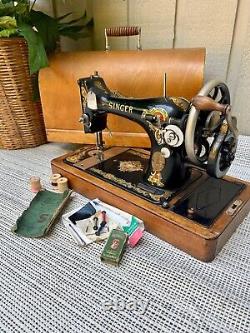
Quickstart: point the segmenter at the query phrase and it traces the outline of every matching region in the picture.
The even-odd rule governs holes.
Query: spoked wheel
[[[216,84],[217,85],[213,87],[207,95],[207,96],[211,98],[215,101],[221,104],[230,104],[230,95],[229,90],[226,84],[222,82],[218,83],[218,82],[219,81],[214,81],[217,82]],[[213,81],[208,82],[210,83],[215,82]],[[204,87],[205,89],[205,86]]]
[[[216,154],[212,154],[212,156],[208,158],[207,167],[207,172],[208,174],[217,178],[220,178],[224,176],[230,167],[233,160],[235,156],[235,150],[234,148],[235,140],[232,134],[230,132],[225,138],[223,142],[217,150],[215,149]]]
[[[235,138],[236,128],[233,130],[231,114],[226,116],[220,112],[209,109],[203,109],[201,113],[197,107],[192,106],[188,117],[185,135],[185,146],[188,158],[194,165],[205,167],[210,175],[219,178],[225,175],[233,160],[236,146],[236,136]],[[227,85],[220,81],[214,80],[209,82],[202,88],[198,94],[200,96],[206,96],[211,98],[215,102],[222,104],[221,107],[225,106],[230,104],[230,95]]]

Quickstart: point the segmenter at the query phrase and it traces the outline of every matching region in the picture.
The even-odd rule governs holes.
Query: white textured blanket
[[[0,150],[0,307],[0,333],[24,333],[29,332],[40,333],[123,332],[163,332],[194,333],[199,332],[220,333],[250,333],[250,218],[245,220],[215,260],[211,263],[201,263],[166,243],[147,233],[138,247],[127,250],[119,268],[107,266],[100,262],[100,254],[104,244],[92,244],[86,248],[79,248],[73,241],[60,220],[54,227],[50,235],[41,239],[32,239],[22,238],[12,234],[10,230],[17,218],[28,205],[34,195],[29,190],[29,176],[39,175],[45,186],[49,184],[50,166],[51,159],[64,153],[65,145],[48,144],[37,148],[17,151],[8,151]],[[250,181],[250,138],[241,136],[237,155],[229,174]],[[71,210],[87,200],[75,194],[66,211]]]

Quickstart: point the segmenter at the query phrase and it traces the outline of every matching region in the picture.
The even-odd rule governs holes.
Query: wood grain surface
[[[211,227],[207,228],[203,226],[177,214],[145,200],[104,181],[64,163],[63,160],[73,153],[69,153],[52,161],[52,169],[54,173],[59,173],[68,178],[71,188],[87,197],[91,199],[98,198],[108,203],[126,211],[140,218],[144,221],[147,231],[168,242],[202,261],[212,261],[248,213],[250,208],[250,184],[245,182],[246,188],[236,197],[243,202],[237,211],[231,216],[226,213],[227,208],[219,215]],[[225,179],[232,182],[236,181],[242,183],[243,181],[230,177],[225,177]],[[178,196],[185,195],[185,191],[183,193]],[[205,173],[204,178],[208,177]]]

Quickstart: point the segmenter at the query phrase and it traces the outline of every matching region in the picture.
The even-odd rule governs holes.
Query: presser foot
[[[104,159],[104,150],[102,149],[98,149],[98,146],[97,148],[97,152],[96,153],[97,158],[101,163]]]
[[[98,161],[103,161],[104,159],[104,143],[102,133],[102,131],[100,131],[96,133],[96,142],[97,154],[97,158],[100,160]]]

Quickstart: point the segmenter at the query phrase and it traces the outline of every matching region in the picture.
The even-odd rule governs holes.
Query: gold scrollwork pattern
[[[155,185],[159,187],[164,187],[164,185],[161,180],[162,180],[161,173],[158,171],[153,171],[148,178],[148,181],[153,185]]]
[[[149,154],[145,152],[145,153],[141,151],[131,150],[133,149],[129,150],[129,153],[134,155],[137,156],[138,156],[144,159],[149,159]]]
[[[154,108],[156,107],[149,109],[145,109],[145,110],[142,115],[144,117],[148,115],[150,115],[158,117],[161,122],[163,121],[167,121],[169,118],[167,111],[163,108]]]
[[[95,148],[91,147],[81,148],[76,151],[75,152],[74,154],[67,157],[66,160],[66,161],[70,163],[74,163],[74,164],[79,162],[83,160],[87,157],[87,155],[91,153],[92,150],[95,150]]]
[[[190,102],[188,100],[183,97],[169,97],[172,102],[174,103],[184,111],[185,111],[189,108]]]
[[[154,134],[156,140],[159,145],[161,145],[163,143],[163,139],[162,132],[159,128],[155,126],[148,121],[147,123],[148,123],[150,129]]]
[[[110,173],[105,172],[99,169],[93,167],[89,170],[101,176],[122,186],[144,196],[145,197],[149,198],[157,202],[159,202],[162,195],[156,195],[146,191],[138,187],[130,182],[128,182],[123,179],[119,178],[114,175]]]

